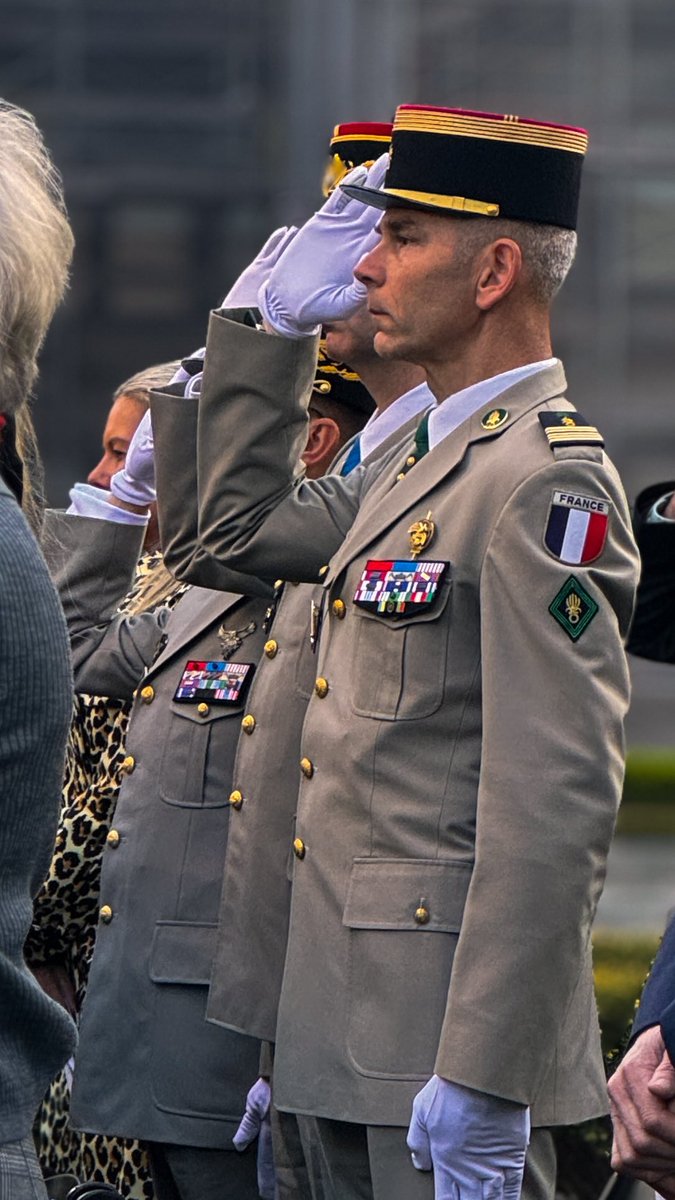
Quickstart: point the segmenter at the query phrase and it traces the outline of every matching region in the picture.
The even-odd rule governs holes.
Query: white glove
[[[263,1200],[275,1200],[275,1178],[270,1119],[271,1088],[268,1081],[259,1078],[249,1091],[247,1096],[245,1113],[232,1140],[236,1150],[243,1151],[258,1137],[257,1158],[258,1191]]]
[[[380,240],[375,228],[381,214],[379,210],[347,196],[340,188],[336,188],[320,210],[311,217],[290,242],[258,294],[258,304],[266,321],[277,333],[290,337],[314,336],[321,324],[350,317],[367,298],[367,288],[353,277],[353,269],[359,261]],[[384,153],[369,169],[359,165],[340,182],[379,188],[383,182],[388,164],[388,155]]]
[[[530,1128],[529,1109],[525,1106],[453,1083],[434,1075],[415,1098],[407,1142],[414,1166],[419,1170],[434,1171],[435,1200],[519,1200]]]
[[[194,376],[190,373],[181,365],[172,377],[170,381],[170,385],[191,380]],[[182,361],[187,361],[187,359],[200,359],[204,361],[206,349],[205,347],[201,347],[194,352]]]
[[[245,268],[221,302],[220,308],[247,308],[257,306],[258,292],[268,278],[276,262],[297,233],[297,226],[287,227],[283,226],[274,231],[267,240],[251,263]]]
[[[156,498],[155,482],[154,447],[150,411],[148,410],[144,415],[131,440],[127,453],[124,467],[112,476],[109,489],[115,497],[125,502],[147,508]]]

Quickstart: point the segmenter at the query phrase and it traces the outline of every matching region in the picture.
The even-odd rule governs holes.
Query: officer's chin
[[[378,356],[385,360],[394,360],[404,358],[405,354],[401,344],[401,339],[397,337],[394,331],[377,330],[373,342],[373,347]]]

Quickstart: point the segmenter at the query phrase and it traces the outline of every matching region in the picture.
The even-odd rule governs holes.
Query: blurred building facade
[[[675,368],[675,95],[670,80],[675,8],[657,0],[433,0],[160,0],[1,0],[0,93],[35,113],[62,172],[77,243],[72,289],[46,345],[36,407],[52,502],[62,503],[69,483],[93,461],[110,390],[127,375],[151,362],[179,355],[202,343],[208,313],[272,227],[302,220],[315,206],[328,133],[337,120],[388,118],[399,101],[422,102],[516,113],[587,126],[592,134],[583,194],[579,260],[557,308],[555,345],[567,365],[573,399],[602,429],[632,493],[646,480],[670,477],[675,463],[675,405],[671,398]]]

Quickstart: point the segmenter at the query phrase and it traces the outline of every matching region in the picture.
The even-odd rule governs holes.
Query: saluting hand
[[[113,475],[110,484],[110,490],[113,496],[125,504],[145,509],[156,499],[155,480],[154,447],[150,411],[148,410],[144,415],[131,440],[127,453],[124,467]]]
[[[351,316],[366,301],[366,287],[353,277],[353,267],[377,243],[379,236],[375,229],[380,214],[378,210],[348,196],[338,186],[323,206],[296,234],[287,246],[258,295],[258,304],[268,327],[281,335],[291,337],[314,336],[321,324]],[[368,169],[364,166],[357,167],[342,180],[340,184],[363,184],[372,188],[381,188],[388,164],[388,155],[384,154]]]
[[[297,233],[297,226],[288,227],[282,226],[271,234],[250,264],[244,269],[221,302],[221,308],[246,308],[258,306],[258,292],[269,277],[273,268]]]

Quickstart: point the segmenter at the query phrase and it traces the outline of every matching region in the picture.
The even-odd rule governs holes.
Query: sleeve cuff
[[[66,511],[66,515],[74,515],[104,520],[114,523],[141,526],[146,526],[149,519],[149,514],[138,514],[122,508],[109,502],[109,498],[111,493],[90,485],[82,483],[75,483],[69,494],[71,503]]]

